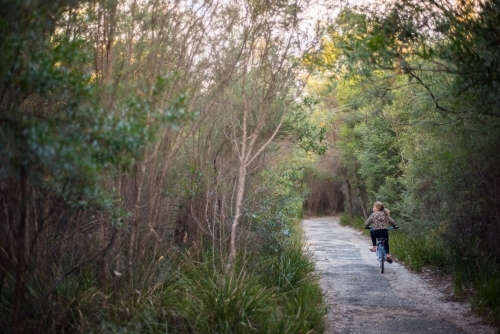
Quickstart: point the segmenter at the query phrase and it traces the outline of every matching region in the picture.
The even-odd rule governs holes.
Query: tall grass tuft
[[[417,271],[421,271],[424,266],[429,266],[448,270],[451,252],[442,240],[423,234],[407,235],[399,231],[396,233],[391,233],[390,239],[391,253],[396,256],[399,260],[403,262],[411,269]]]
[[[160,288],[162,299],[161,304],[170,318],[171,330],[177,333],[275,333],[323,332],[323,317],[326,311],[317,277],[314,273],[314,266],[309,253],[303,249],[301,241],[287,243],[281,253],[272,255],[268,254],[260,261],[245,261],[245,256],[239,257],[237,269],[232,275],[227,274],[222,259],[214,258],[208,253],[197,261],[186,257],[175,274],[176,278],[171,282],[164,282]]]
[[[498,305],[500,300],[500,267],[496,266],[486,273],[483,271],[474,285],[477,291],[477,294],[473,300],[472,305],[474,309],[488,318],[495,319],[497,322],[500,321],[500,306]]]
[[[220,260],[214,259],[206,259],[202,262],[195,262],[189,259],[185,264],[175,284],[169,288],[169,293],[165,296],[164,303],[174,306],[178,314],[183,317],[195,332],[236,333],[262,332],[262,324],[268,321],[275,307],[274,289],[265,288],[252,273],[247,271],[242,267],[233,274],[227,274],[224,266]]]
[[[345,215],[341,215],[339,221],[341,225],[346,226],[351,226],[361,230],[363,230],[365,221],[363,218],[358,216],[354,217],[353,216],[353,220],[351,223],[349,216]]]
[[[278,327],[273,329],[271,333],[306,333],[312,330],[321,332],[324,326],[323,317],[326,312],[326,308],[322,298],[322,292],[319,286],[318,277],[315,273],[311,255],[308,249],[305,248],[301,239],[288,243],[281,253],[268,258],[268,260],[261,263],[258,269],[260,280],[264,285],[270,288],[276,289],[276,297],[282,316],[278,323]]]
[[[77,321],[83,326],[77,331],[129,333],[141,332],[150,333],[293,333],[322,332],[325,308],[312,261],[308,252],[304,250],[300,240],[288,243],[280,254],[267,255],[250,267],[243,256],[238,259],[238,265],[233,275],[227,274],[222,259],[213,257],[210,251],[197,259],[184,255],[179,255],[175,265],[165,266],[162,277],[167,279],[150,286],[143,285],[125,297],[119,298],[96,309],[96,316],[90,317]]]

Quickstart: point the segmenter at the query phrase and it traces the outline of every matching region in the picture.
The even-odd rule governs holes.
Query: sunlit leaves
[[[285,122],[283,132],[290,132],[297,140],[299,147],[307,152],[313,152],[320,155],[325,153],[327,149],[325,138],[327,128],[326,117],[322,115],[317,101],[310,97],[306,97],[299,103],[294,104],[289,112]]]

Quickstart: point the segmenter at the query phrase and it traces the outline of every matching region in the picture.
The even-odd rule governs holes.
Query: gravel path
[[[450,333],[497,333],[494,329],[486,325],[471,313],[469,305],[452,301],[417,275],[411,272],[398,263],[386,264],[385,274],[380,273],[374,253],[369,252],[370,239],[352,228],[339,225],[337,217],[323,217],[306,219],[302,222],[307,242],[316,260],[316,267],[321,276],[321,283],[328,306],[327,320],[328,324],[326,333],[406,333],[437,333],[441,334]]]

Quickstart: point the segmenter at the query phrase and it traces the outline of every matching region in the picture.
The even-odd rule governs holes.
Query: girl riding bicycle
[[[365,228],[371,228],[370,233],[373,247],[369,250],[375,253],[376,249],[376,238],[384,238],[388,241],[385,242],[385,248],[387,256],[387,262],[392,263],[392,259],[389,253],[389,239],[388,228],[390,224],[395,229],[399,228],[398,227],[390,216],[390,211],[384,208],[383,203],[376,201],[373,207],[373,212],[370,216],[365,223]]]

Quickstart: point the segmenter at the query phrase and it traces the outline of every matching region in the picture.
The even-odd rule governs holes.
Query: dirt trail
[[[411,272],[398,263],[386,264],[386,272],[381,275],[374,254],[368,251],[371,241],[359,231],[339,225],[337,218],[330,217],[304,219],[303,227],[308,245],[316,260],[316,267],[321,276],[321,281],[328,307],[328,325],[326,333],[403,333],[407,334],[414,333],[480,333],[495,334],[496,330],[486,325],[471,313],[469,305],[452,301],[417,275]]]

